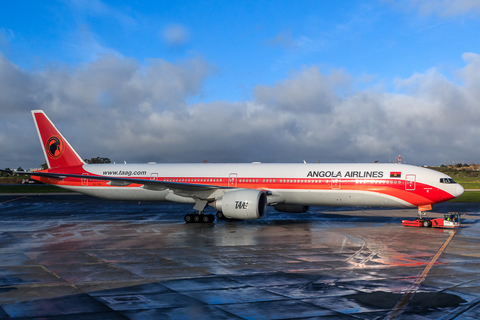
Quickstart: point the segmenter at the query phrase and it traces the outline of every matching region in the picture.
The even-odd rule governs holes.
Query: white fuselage
[[[188,203],[196,203],[193,197],[175,195],[168,190],[151,190],[140,185],[112,186],[102,180],[96,180],[93,176],[104,176],[120,178],[136,178],[188,184],[248,189],[264,190],[269,192],[269,204],[357,206],[402,207],[413,207],[447,201],[463,193],[463,188],[455,183],[440,183],[441,179],[450,178],[446,175],[436,171],[416,166],[395,164],[263,164],[259,163],[239,164],[152,164],[94,164],[82,166],[82,172],[87,178],[83,179],[65,179],[59,186],[99,197],[121,200],[162,201],[172,201]]]

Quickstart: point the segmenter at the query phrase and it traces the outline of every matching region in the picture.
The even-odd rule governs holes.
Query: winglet
[[[73,166],[86,164],[83,160],[73,148],[43,111],[44,110],[31,110],[32,114],[37,130],[43,151],[49,168],[56,168]]]

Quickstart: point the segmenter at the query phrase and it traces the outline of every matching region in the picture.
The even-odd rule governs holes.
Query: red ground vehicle
[[[460,220],[460,213],[449,213],[444,215],[444,218],[429,219],[419,218],[412,221],[408,220],[402,220],[402,226],[421,227],[427,227],[450,228],[457,228],[461,227]]]

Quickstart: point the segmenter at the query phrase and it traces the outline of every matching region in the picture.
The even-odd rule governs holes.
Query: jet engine
[[[267,202],[267,197],[264,192],[256,190],[236,190],[234,191],[226,192],[222,197],[216,200],[214,206],[217,210],[221,211],[226,218],[235,219],[259,219],[263,218],[266,212]]]
[[[283,204],[279,205],[275,205],[274,208],[275,210],[280,212],[295,213],[304,213],[308,211],[309,210],[309,206],[299,205],[288,205]]]

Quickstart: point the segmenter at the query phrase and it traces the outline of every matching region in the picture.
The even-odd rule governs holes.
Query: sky
[[[206,160],[210,162],[393,162],[400,154],[405,164],[434,165],[458,163],[480,163],[480,0],[474,0],[268,1],[78,1],[7,1],[0,11],[0,168],[36,168],[45,161],[30,111],[42,108],[83,158],[107,157],[116,162],[196,163]]]

